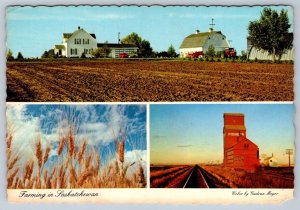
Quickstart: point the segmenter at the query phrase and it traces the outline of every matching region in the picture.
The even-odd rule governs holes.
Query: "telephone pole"
[[[290,156],[293,155],[293,149],[286,149],[286,154],[288,155],[289,161],[289,168],[290,166]]]

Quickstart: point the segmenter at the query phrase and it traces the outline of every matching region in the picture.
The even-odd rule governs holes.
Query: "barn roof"
[[[106,45],[111,48],[139,48],[134,45],[132,44],[127,44],[111,43],[99,43],[98,42],[97,47],[104,47],[102,46]]]
[[[246,127],[243,125],[225,125],[224,127],[225,129],[240,130],[246,130]]]
[[[210,35],[217,34],[222,34],[221,31],[214,31],[210,32],[206,32],[194,34],[192,34],[186,37],[185,38],[182,43],[180,47],[181,48],[190,48],[199,47],[203,47],[206,41],[209,37]]]

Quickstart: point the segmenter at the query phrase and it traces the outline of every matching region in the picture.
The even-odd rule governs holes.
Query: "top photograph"
[[[205,102],[272,101],[294,101],[294,80],[293,10],[291,6],[152,6],[51,6],[8,6],[6,10],[6,60],[7,102]]]

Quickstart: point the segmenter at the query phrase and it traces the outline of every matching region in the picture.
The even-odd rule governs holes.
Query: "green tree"
[[[44,52],[41,57],[42,58],[44,59],[49,58],[56,58],[59,56],[54,53],[54,49],[49,49],[51,50],[46,51],[48,50],[44,51]]]
[[[92,55],[97,58],[99,58],[103,56],[102,49],[98,48],[95,50],[93,50]]]
[[[81,57],[82,58],[86,58],[86,56],[84,52],[82,52]]]
[[[212,58],[216,55],[215,50],[215,49],[214,45],[209,45],[208,50],[207,48],[206,56]]]
[[[177,53],[176,55],[176,51],[173,45],[170,45],[167,52],[168,52],[169,57],[176,57]]]
[[[111,49],[108,45],[108,41],[106,41],[103,46],[102,49],[102,51],[104,55],[104,57],[108,57],[111,52]]]
[[[150,42],[146,40],[142,40],[141,47],[139,50],[140,50],[140,55],[143,57],[150,57],[152,55],[153,51],[152,46],[151,48]]]
[[[153,50],[149,41],[147,40],[142,39],[137,33],[133,32],[132,33],[124,37],[121,41],[122,44],[130,44],[134,45],[139,48],[138,52],[139,56],[144,57],[149,57],[153,55]]]
[[[140,50],[142,43],[142,39],[137,33],[133,32],[132,33],[128,35],[123,38],[122,37],[121,43],[124,44],[131,44],[137,46]]]
[[[290,27],[287,11],[282,9],[279,14],[277,11],[270,8],[264,8],[264,10],[262,11],[260,19],[255,21],[251,21],[248,26],[249,40],[253,46],[259,49],[267,51],[272,57],[274,63],[277,55],[279,61],[282,55],[290,46],[288,46],[288,31]]]
[[[92,52],[92,55],[96,58],[100,58],[109,57],[110,52],[111,54],[111,48],[107,45],[109,44],[105,44],[101,47],[98,47],[97,49]]]
[[[11,61],[14,60],[13,53],[11,50],[12,49],[8,49],[6,56],[7,61]]]
[[[244,60],[243,61],[247,60],[247,52],[245,51],[241,51],[241,53],[240,60]]]
[[[16,60],[17,59],[19,61],[25,60],[24,59],[24,58],[21,52],[18,52]]]
[[[49,56],[49,55],[48,51],[44,51],[44,52],[41,57],[42,58],[48,58]]]
[[[56,56],[54,52],[54,49],[50,49],[49,51],[48,49],[48,58],[55,58]]]

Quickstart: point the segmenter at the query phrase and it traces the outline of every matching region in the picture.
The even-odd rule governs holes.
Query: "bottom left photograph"
[[[6,136],[7,150],[7,189],[47,189],[70,188],[145,188],[147,184],[147,153],[146,130],[146,105],[110,104],[41,104],[7,103],[6,115],[7,119],[7,132]]]

